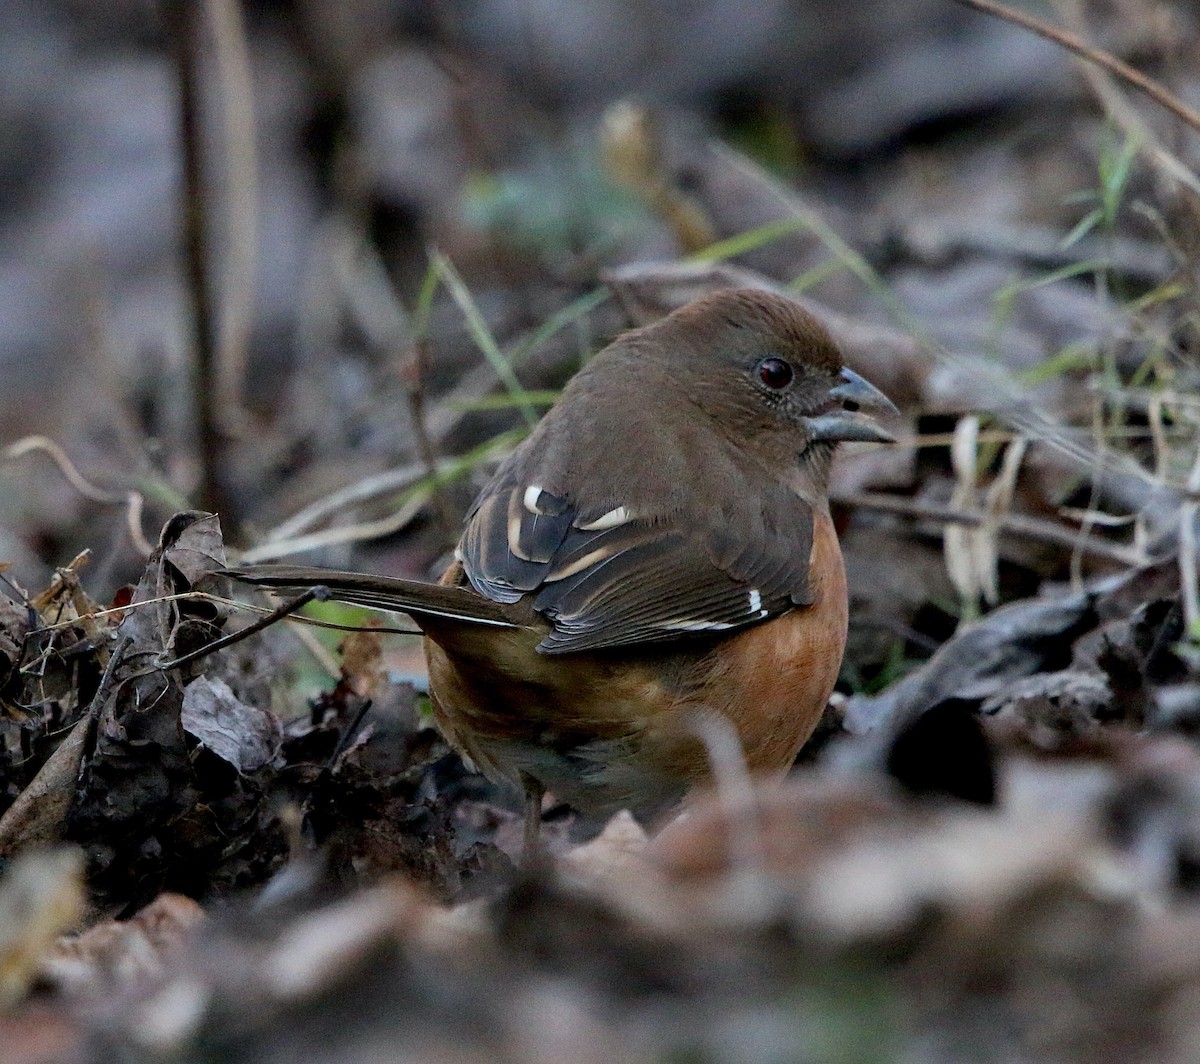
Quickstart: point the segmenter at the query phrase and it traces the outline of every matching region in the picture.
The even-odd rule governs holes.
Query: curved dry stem
[[[108,491],[96,486],[86,479],[59,445],[49,437],[33,435],[25,437],[7,446],[0,453],[0,459],[11,461],[33,452],[40,452],[49,455],[72,488],[85,498],[106,505],[125,505],[127,525],[132,545],[143,558],[148,558],[155,548],[146,537],[142,528],[142,517],[144,509],[144,496],[138,491]]]
[[[242,560],[247,564],[273,560],[332,545],[376,539],[396,533],[412,522],[428,501],[430,492],[422,491],[404,503],[395,511],[384,518],[331,528],[286,540],[264,543],[243,553]]]

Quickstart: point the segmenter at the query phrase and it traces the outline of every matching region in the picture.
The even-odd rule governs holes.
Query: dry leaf
[[[61,841],[69,808],[74,797],[91,720],[86,718],[76,723],[39,770],[33,780],[26,786],[0,818],[0,856],[10,855],[31,845],[46,845]]]
[[[204,918],[204,911],[197,902],[180,894],[164,893],[128,920],[106,920],[77,935],[62,937],[42,960],[41,976],[59,988],[77,994],[89,991],[98,994],[111,994],[118,989],[158,976],[164,971],[166,959]]]
[[[364,698],[374,698],[387,682],[387,678],[383,663],[382,639],[378,633],[369,631],[358,631],[349,635],[341,644],[342,664],[342,673],[354,694]],[[372,625],[378,625],[379,621],[372,621]]]
[[[184,689],[180,721],[185,731],[196,739],[201,745],[232,765],[243,775],[278,762],[284,732],[280,721],[269,708],[250,706],[239,700],[224,681],[200,676]]]

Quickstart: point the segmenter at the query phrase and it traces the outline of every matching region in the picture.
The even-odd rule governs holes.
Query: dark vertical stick
[[[530,868],[537,862],[541,854],[541,836],[542,802],[545,792],[545,788],[542,782],[522,771],[521,780],[524,790],[523,841],[521,860],[522,867]]]
[[[215,301],[208,242],[202,118],[199,97],[199,73],[204,6],[194,0],[163,0],[164,20],[175,65],[179,91],[179,123],[183,160],[182,229],[186,286],[189,298],[192,341],[190,381],[200,464],[200,506],[212,512],[228,515],[219,475],[223,446],[217,415]]]
[[[401,364],[401,376],[405,387],[418,455],[431,482],[431,502],[434,513],[443,533],[452,540],[456,539],[457,519],[451,509],[449,501],[439,482],[436,449],[429,432],[426,418],[425,381],[429,358],[428,342],[422,338],[417,341],[409,355]]]

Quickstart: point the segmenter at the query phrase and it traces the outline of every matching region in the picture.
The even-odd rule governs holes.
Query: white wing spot
[[[534,514],[540,514],[543,512],[538,509],[537,503],[543,490],[539,485],[531,485],[525,489],[523,497],[523,504],[526,510]]]
[[[660,622],[655,626],[663,629],[677,631],[725,630],[734,627],[733,623],[686,619],[676,619]]]
[[[544,577],[544,582],[548,583],[567,578],[607,559],[612,556],[611,548],[602,546],[590,552],[563,568],[550,571]]]
[[[583,531],[602,531],[617,527],[632,520],[632,513],[624,506],[619,506],[602,515],[594,521],[576,526]]]
[[[764,615],[766,611],[762,611],[761,594],[757,589],[750,589],[748,593],[749,601],[748,609],[750,613],[756,613],[760,616]]]

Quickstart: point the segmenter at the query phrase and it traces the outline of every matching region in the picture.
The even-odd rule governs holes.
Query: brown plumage
[[[753,290],[730,290],[702,298],[652,325],[621,336],[578,373],[530,437],[503,463],[469,511],[455,562],[439,585],[290,566],[257,566],[229,572],[240,579],[271,586],[325,584],[337,598],[410,613],[424,631],[436,719],[449,740],[488,775],[524,786],[533,803],[544,788],[577,807],[611,811],[625,806],[649,817],[668,809],[710,772],[696,721],[713,713],[734,726],[752,772],[784,772],[816,725],[836,680],[846,637],[847,603],[842,558],[826,503],[828,468],[837,441],[890,439],[865,411],[894,409],[880,393],[844,366],[834,342],[812,317],[785,298]]]

